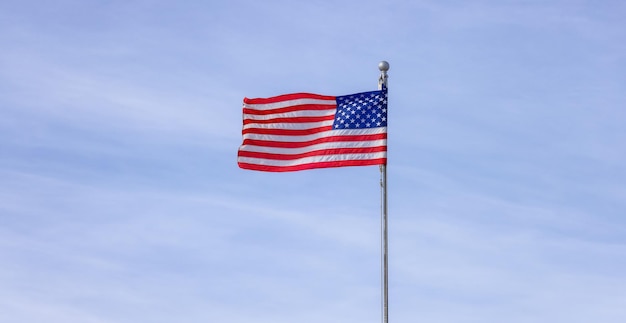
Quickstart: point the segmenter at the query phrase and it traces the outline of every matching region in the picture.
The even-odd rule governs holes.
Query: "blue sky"
[[[380,321],[380,210],[377,166],[330,169],[278,174],[239,170],[235,155],[241,140],[241,106],[243,97],[265,97],[296,91],[340,95],[377,89],[378,61],[389,60],[389,96],[390,322],[623,322],[626,317],[626,44],[626,4],[621,1],[153,1],[8,1],[0,4],[0,322],[360,322]]]

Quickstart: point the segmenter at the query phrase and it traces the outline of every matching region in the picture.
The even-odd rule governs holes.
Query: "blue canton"
[[[336,97],[337,108],[333,125],[333,129],[357,129],[383,127],[387,127],[387,92],[385,88],[384,90],[366,92]]]

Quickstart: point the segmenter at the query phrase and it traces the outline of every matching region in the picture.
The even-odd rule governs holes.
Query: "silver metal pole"
[[[382,204],[381,208],[382,236],[382,267],[383,271],[382,276],[382,319],[383,323],[388,323],[388,219],[387,196],[387,176],[386,165],[380,165],[381,178]],[[385,61],[381,61],[378,66],[378,67],[381,72],[378,85],[379,90],[387,87],[387,72],[389,69],[389,63]]]

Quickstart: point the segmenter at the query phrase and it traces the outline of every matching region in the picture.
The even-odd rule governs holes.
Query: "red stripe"
[[[253,128],[243,129],[242,134],[252,133],[259,134],[272,135],[295,136],[311,135],[316,133],[328,131],[332,130],[332,126],[325,126],[323,127],[314,128],[308,129],[275,129],[257,128]]]
[[[308,93],[291,93],[293,94],[288,94],[267,98],[244,98],[243,102],[247,104],[262,104],[275,103],[289,100],[302,99],[312,99],[331,100],[335,100],[336,98],[335,96],[331,96],[323,95]]]
[[[244,105],[243,112],[244,114],[265,115],[271,114],[284,113],[298,111],[309,111],[332,110],[336,110],[336,104],[323,105],[315,104],[305,104],[303,105],[295,105],[281,108],[269,109],[265,110],[245,108]]]
[[[370,141],[374,140],[387,139],[387,133],[383,133],[381,134],[366,135],[346,136],[330,136],[316,139],[311,141],[295,142],[268,141],[252,139],[246,139],[243,141],[243,145],[248,145],[268,147],[281,148],[300,148],[322,143],[333,142],[342,142],[365,141]]]
[[[327,116],[318,116],[302,117],[280,118],[269,119],[265,120],[246,119],[242,120],[244,125],[252,123],[262,124],[281,123],[303,123],[318,122],[325,121],[334,120],[335,115],[329,115]]]
[[[387,165],[387,158],[378,158],[380,159],[360,160],[353,160],[330,162],[321,162],[297,165],[295,166],[272,166],[243,163],[238,162],[239,167],[243,169],[271,172],[287,172],[321,168],[341,167],[348,166],[358,166],[381,165]]]
[[[307,157],[316,156],[351,154],[363,154],[380,152],[387,151],[387,146],[379,146],[377,147],[355,148],[334,148],[310,151],[310,152],[295,154],[281,154],[246,151],[238,151],[238,157],[246,157],[267,159],[276,160],[293,160]]]

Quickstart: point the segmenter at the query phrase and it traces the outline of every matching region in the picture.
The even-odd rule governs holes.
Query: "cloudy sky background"
[[[235,155],[241,140],[241,104],[243,97],[266,97],[295,91],[340,95],[377,89],[378,61],[389,60],[389,108],[390,322],[624,322],[626,315],[626,4],[621,1],[183,1],[0,1],[0,322],[273,322],[380,322],[380,196],[378,167],[356,167],[276,174],[239,170]]]

